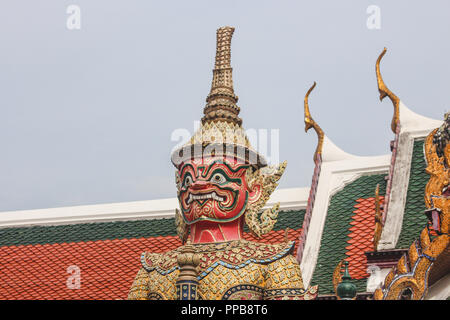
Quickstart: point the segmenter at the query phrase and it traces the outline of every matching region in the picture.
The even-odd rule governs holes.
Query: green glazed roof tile
[[[168,218],[166,219],[138,220],[139,221],[124,221],[93,223],[51,226],[40,226],[9,228],[0,229],[0,246],[25,245],[78,242],[119,239],[165,236],[176,236],[176,231],[174,218]],[[274,231],[283,230],[288,227],[291,229],[298,229],[302,226],[305,210],[297,211],[282,211],[279,213],[278,220],[274,227]],[[250,231],[245,226],[244,232]]]
[[[380,183],[380,194],[384,194],[386,186],[385,174],[363,176],[352,182],[347,185],[330,199],[326,220],[323,231],[319,253],[312,280],[310,285],[319,285],[319,293],[322,295],[334,294],[334,290],[332,280],[332,275],[336,266],[342,259],[347,257],[345,247],[348,246],[349,235],[354,208],[357,199],[364,198],[373,197],[376,185]],[[354,280],[351,281],[356,285],[358,292],[366,292],[366,279]]]
[[[425,171],[426,165],[423,148],[424,148],[424,140],[415,140],[413,150],[408,188],[405,209],[403,218],[402,229],[396,247],[399,248],[408,248],[414,240],[418,238],[421,230],[427,225],[427,219],[424,213],[425,208],[424,197],[424,193],[425,187],[429,179],[429,175]]]

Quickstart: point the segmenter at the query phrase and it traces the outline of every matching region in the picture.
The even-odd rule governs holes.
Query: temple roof
[[[396,95],[388,89],[381,77],[379,64],[386,51],[385,48],[377,61],[376,68],[380,98],[389,97],[394,107],[394,115],[391,123],[391,127],[395,135],[391,145],[391,153],[379,156],[365,157],[350,154],[336,146],[320,127],[312,118],[308,100],[309,95],[316,84],[309,89],[305,96],[305,131],[313,126],[319,138],[314,158],[315,166],[303,227],[297,258],[301,261],[304,285],[319,285],[319,295],[334,295],[333,273],[337,265],[344,259],[349,262],[349,271],[359,293],[373,292],[368,283],[369,273],[366,252],[407,249],[427,223],[425,214],[424,191],[429,177],[425,170],[426,166],[423,150],[423,139],[433,129],[440,126],[442,122],[419,115],[408,109]],[[378,184],[383,225],[381,233],[376,235],[379,241],[374,242],[376,221],[375,190]]]
[[[51,226],[16,227],[0,229],[0,259],[2,267],[0,271],[0,299],[125,299],[140,265],[141,252],[148,251],[157,253],[169,251],[182,245],[176,233],[174,218],[158,219],[131,221],[101,222]],[[282,211],[273,230],[258,240],[245,228],[244,239],[266,243],[281,243],[285,241],[285,229],[288,228],[288,240],[295,240],[299,237],[304,210]],[[71,266],[77,266],[80,270],[81,284],[79,289],[69,289],[66,284],[69,274],[66,269]]]
[[[357,286],[358,292],[366,292],[367,282],[369,276],[365,252],[374,251],[373,239],[375,226],[375,205],[374,196],[377,183],[380,187],[380,195],[385,195],[389,175],[387,163],[383,174],[371,173],[372,168],[367,168],[366,172],[360,172],[356,179],[345,182],[344,178],[350,178],[343,175],[339,178],[341,185],[336,189],[330,181],[336,181],[340,174],[336,172],[332,178],[321,176],[318,180],[317,193],[322,192],[330,195],[314,207],[312,211],[313,218],[311,223],[314,228],[320,228],[321,235],[319,239],[316,231],[311,233],[305,244],[309,251],[307,256],[302,259],[304,271],[311,270],[311,279],[305,271],[304,274],[305,279],[311,285],[319,285],[321,295],[327,295],[334,294],[332,279],[334,267],[343,259],[349,262],[349,273]],[[423,150],[424,137],[418,136],[413,139],[412,151],[407,158],[410,164],[406,191],[396,190],[405,197],[405,209],[400,221],[400,232],[398,240],[392,249],[406,249],[417,238],[419,233],[427,225],[427,219],[425,215],[424,190],[429,178],[425,170],[426,166]],[[311,262],[316,251],[316,263]],[[351,162],[353,157],[348,157],[346,162]],[[344,166],[342,162],[339,166],[342,170]],[[384,202],[384,197],[380,197],[380,201]],[[321,165],[327,164],[325,160]],[[328,192],[323,192],[324,187]],[[324,202],[328,204],[324,207]]]

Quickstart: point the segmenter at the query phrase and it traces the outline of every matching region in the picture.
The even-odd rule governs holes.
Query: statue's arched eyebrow
[[[195,174],[198,174],[195,171],[195,169],[193,165],[189,163],[184,164],[179,170],[181,176],[181,174],[182,174],[184,170],[188,167],[190,167]]]
[[[235,169],[232,168],[226,161],[220,160],[216,160],[209,164],[206,171],[204,169],[202,172],[202,177],[204,177],[208,176],[209,172],[214,164],[222,164],[228,167],[228,168],[231,172],[235,173],[244,168],[248,168],[250,166],[245,164],[244,165],[240,165]]]

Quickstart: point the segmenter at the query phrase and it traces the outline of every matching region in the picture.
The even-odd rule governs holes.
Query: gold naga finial
[[[215,66],[213,72],[213,78],[210,92],[206,99],[207,104],[204,109],[204,116],[201,123],[223,121],[233,123],[241,126],[243,120],[238,117],[240,109],[236,104],[239,98],[234,94],[231,63],[231,40],[235,28],[226,26],[227,27],[222,27],[217,30],[217,42],[215,62]]]
[[[377,184],[375,191],[375,225],[373,243],[374,247],[374,251],[377,251],[377,247],[380,239],[383,225],[382,222],[382,217],[380,201],[379,192],[379,184]]]
[[[394,113],[393,118],[391,124],[391,128],[394,133],[396,133],[397,126],[400,120],[399,117],[399,106],[400,100],[393,92],[389,90],[385,84],[381,75],[380,68],[380,63],[382,58],[388,49],[385,48],[379,56],[376,63],[376,72],[378,88],[380,95],[380,101],[382,101],[387,95],[393,103],[394,109]]]
[[[324,137],[324,133],[320,126],[315,122],[310,113],[308,101],[309,95],[316,85],[316,81],[311,87],[307,92],[304,99],[304,112],[305,132],[307,132],[310,128],[314,128],[318,136],[318,142],[314,156],[314,161],[317,161],[320,154],[321,154],[322,150],[323,143]]]

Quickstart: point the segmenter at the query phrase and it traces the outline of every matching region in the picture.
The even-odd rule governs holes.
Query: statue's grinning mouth
[[[223,202],[225,199],[225,198],[218,195],[214,191],[210,193],[200,194],[189,194],[189,196],[186,202],[188,204],[195,200],[204,200],[211,199],[215,200],[219,202]]]

